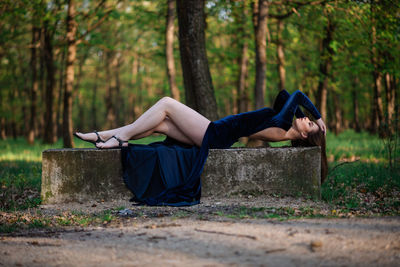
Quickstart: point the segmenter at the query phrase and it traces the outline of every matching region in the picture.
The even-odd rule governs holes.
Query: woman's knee
[[[172,110],[174,110],[179,103],[178,101],[170,97],[167,96],[160,99],[160,101],[164,108],[164,110],[168,116],[170,114]]]

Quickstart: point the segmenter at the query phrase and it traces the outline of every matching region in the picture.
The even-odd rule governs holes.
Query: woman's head
[[[293,128],[297,131],[299,132],[301,140],[302,139],[307,139],[309,134],[316,133],[319,131],[320,131],[320,129],[316,123],[312,121],[307,117],[302,117],[304,118],[297,118],[297,119],[293,121]]]
[[[315,146],[321,146],[321,183],[323,183],[326,178],[328,169],[326,153],[326,141],[324,132],[321,130],[315,122],[311,121],[306,117],[304,118],[297,119],[293,122],[293,126],[300,134],[301,138],[296,140],[291,140],[292,146],[302,146],[306,147]]]

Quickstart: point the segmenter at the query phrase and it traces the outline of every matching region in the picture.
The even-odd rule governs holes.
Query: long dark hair
[[[306,147],[316,146],[320,146],[321,150],[321,184],[325,181],[328,171],[328,166],[326,154],[326,139],[324,133],[319,129],[317,132],[313,133],[308,133],[308,137],[306,139],[302,139],[292,140],[291,143],[293,147],[297,147],[301,146]]]

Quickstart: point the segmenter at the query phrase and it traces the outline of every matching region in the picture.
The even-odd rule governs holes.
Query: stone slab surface
[[[242,148],[210,150],[209,156],[202,175],[203,195],[208,196],[217,195],[221,194],[227,196],[239,193],[250,194],[274,193],[286,195],[308,195],[320,198],[320,147],[285,147],[283,148]]]
[[[256,148],[211,149],[202,174],[202,196],[228,196],[238,194],[256,194],[275,193],[285,195],[307,195],[320,198],[320,147],[298,148],[286,147],[284,148]],[[121,149],[111,149],[103,150],[88,148],[86,149],[50,149],[42,152],[42,185],[41,196],[44,203],[84,202],[93,200],[106,201],[131,198],[132,194],[125,186],[122,179]]]

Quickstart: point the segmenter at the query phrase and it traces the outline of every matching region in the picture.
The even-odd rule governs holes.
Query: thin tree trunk
[[[34,143],[35,135],[35,125],[37,102],[38,83],[37,74],[37,49],[36,45],[39,40],[39,29],[32,24],[32,30],[31,53],[31,59],[30,63],[31,71],[31,92],[30,97],[31,95],[30,117],[28,129],[28,143],[32,145]]]
[[[255,35],[256,74],[254,92],[254,109],[259,109],[264,107],[265,103],[264,99],[266,86],[266,49],[267,27],[267,22],[269,7],[267,0],[255,0],[253,4],[253,23]],[[246,147],[259,147],[267,145],[268,143],[261,141],[263,140],[251,139],[249,137]]]
[[[255,103],[255,109],[259,109],[264,107],[264,100],[266,84],[266,48],[267,26],[267,22],[269,6],[267,0],[259,0],[254,4],[253,13],[253,20],[255,32],[256,58],[256,78],[254,91]]]
[[[335,29],[335,25],[332,22],[328,14],[327,19],[328,17],[327,25],[325,29],[326,35],[322,41],[321,54],[321,60],[319,68],[320,70],[320,77],[318,85],[317,100],[317,105],[321,114],[322,119],[326,122],[327,116],[327,105],[328,83],[331,69],[332,65],[332,59],[334,52],[330,45],[333,39],[333,34]]]
[[[371,53],[371,61],[373,68],[372,74],[374,83],[373,86],[373,97],[372,120],[372,126],[371,130],[374,134],[380,129],[383,118],[383,106],[381,97],[382,89],[382,74],[380,71],[380,65],[378,61],[379,59],[379,52],[376,47],[377,39],[376,34],[376,30],[375,9],[375,5],[370,5],[371,11],[371,48],[372,46]],[[381,134],[381,132],[378,133]]]
[[[216,120],[218,117],[217,106],[206,53],[205,42],[205,27],[204,0],[178,0],[177,4],[179,28],[179,43],[181,58],[181,63],[184,80],[186,103],[191,107],[203,115],[211,120]]]
[[[387,105],[387,118],[388,132],[390,135],[394,133],[393,123],[393,119],[395,104],[394,88],[393,83],[392,75],[389,74],[391,73],[386,73],[385,76],[386,101]]]
[[[133,122],[139,115],[139,109],[140,111],[139,105],[137,101],[137,97],[139,89],[138,88],[138,73],[139,59],[137,54],[135,53],[133,56],[131,71],[131,76],[130,87],[133,89],[129,91],[128,100],[128,107],[126,113],[128,114],[127,119],[128,120],[124,123],[127,124]],[[134,90],[136,90],[136,94],[135,92]]]
[[[64,101],[63,122],[63,139],[64,147],[74,147],[74,144],[72,136],[73,127],[72,122],[72,98],[74,78],[74,64],[76,57],[76,35],[77,25],[75,19],[75,9],[74,0],[69,0],[68,3],[67,28],[67,57],[65,79]]]
[[[248,14],[246,7],[245,0],[242,3],[242,10],[240,19],[238,19],[238,23],[240,23],[240,30],[242,34],[238,36],[242,39],[240,40],[241,46],[241,55],[239,61],[239,73],[237,89],[237,101],[238,113],[240,113],[248,111],[248,103],[249,98],[247,88],[247,82],[246,82],[248,75],[248,65],[249,61],[248,54],[248,44],[246,38],[247,37],[245,25],[246,18]]]
[[[283,41],[282,36],[282,32],[284,28],[284,24],[282,19],[279,19],[277,22],[277,65],[279,77],[279,89],[280,91],[286,89],[285,78],[286,80],[285,63],[285,58]]]
[[[140,116],[143,112],[143,108],[142,89],[142,78],[140,70],[140,59],[138,54],[136,54],[136,56],[132,64],[132,79],[135,78],[134,84],[136,89],[136,94],[133,95],[132,103],[134,103],[133,110],[133,117],[132,121]]]
[[[116,102],[115,105],[119,107],[115,109],[116,113],[116,116],[118,125],[123,125],[125,119],[124,104],[124,100],[122,96],[121,90],[120,71],[121,66],[123,63],[123,58],[121,52],[118,52],[117,55],[116,60],[116,64],[114,69],[115,87],[116,95],[115,93],[116,98]]]
[[[41,27],[40,32],[40,50],[39,77],[39,81],[40,87],[39,85],[40,90],[38,92],[40,95],[39,99],[45,100],[46,90],[46,84],[45,75],[46,71],[45,56],[45,40],[44,27]],[[35,134],[37,138],[38,137],[43,138],[44,136],[45,124],[45,120],[44,116],[45,108],[43,107],[45,103],[43,103],[37,107],[37,112],[41,114],[41,116],[35,116],[37,117]]]
[[[106,123],[105,128],[113,128],[117,127],[116,122],[116,118],[114,102],[115,81],[116,80],[112,78],[112,73],[115,67],[114,64],[116,64],[115,54],[112,52],[107,52],[106,55],[106,78],[108,82],[108,86],[107,86],[105,98],[106,110]]]
[[[45,54],[45,62],[47,74],[45,101],[46,108],[45,115],[45,122],[43,142],[48,144],[52,144],[56,141],[54,137],[56,134],[54,125],[55,123],[54,100],[55,70],[54,57],[53,53],[52,40],[52,36],[48,29],[47,25],[45,25],[44,30],[45,48],[44,46]]]
[[[354,127],[356,132],[358,133],[362,130],[360,129],[359,116],[359,106],[357,90],[357,85],[359,84],[359,80],[357,76],[354,80],[353,86],[353,90],[352,94],[353,98],[353,102],[354,120]]]
[[[249,60],[248,55],[248,44],[245,40],[242,47],[242,49],[240,61],[240,70],[238,84],[238,105],[237,103],[238,108],[238,112],[240,113],[248,111],[248,103],[249,99],[247,87],[247,83],[246,81],[248,77],[248,64]]]
[[[57,138],[55,139],[61,138],[63,135],[62,128],[62,122],[61,118],[62,110],[63,97],[64,79],[65,75],[64,74],[65,58],[66,52],[65,54],[65,49],[66,48],[62,47],[61,58],[61,66],[59,70],[59,81],[58,90],[57,105],[56,109],[57,111],[55,123],[57,129],[56,134],[57,132]]]
[[[83,67],[87,58],[89,54],[88,52],[89,50],[87,49],[78,63],[79,66],[77,75],[76,76],[76,81],[74,85],[73,95],[72,99],[76,99],[77,96],[77,100],[79,119],[77,124],[77,128],[81,130],[84,130],[85,124],[85,114],[84,109],[85,105],[83,102],[83,97],[79,90],[80,86],[80,84],[83,74]]]
[[[333,98],[335,114],[335,122],[334,131],[337,136],[342,130],[342,114],[341,110],[340,101],[338,94],[335,92],[333,92]]]
[[[0,120],[0,138],[1,140],[5,140],[7,139],[6,128],[7,125],[4,117],[1,117]]]
[[[372,64],[374,68],[372,73],[374,82],[373,89],[373,102],[372,125],[372,132],[375,133],[379,130],[383,121],[383,106],[381,94],[382,94],[382,74],[379,70],[378,57],[377,52],[375,47],[376,39],[376,33],[375,28],[373,25],[372,34],[372,53],[371,58]]]
[[[92,126],[91,124],[91,129],[95,130],[98,128],[97,119],[98,114],[97,113],[97,107],[96,103],[97,95],[98,80],[99,72],[99,68],[100,67],[96,66],[95,71],[95,77],[94,81],[92,97],[91,106],[92,114],[91,118]]]
[[[176,84],[176,71],[175,67],[173,51],[174,33],[175,8],[175,0],[167,0],[167,5],[166,28],[166,52],[167,72],[168,80],[171,92],[171,97],[179,101],[180,101],[179,89]]]

